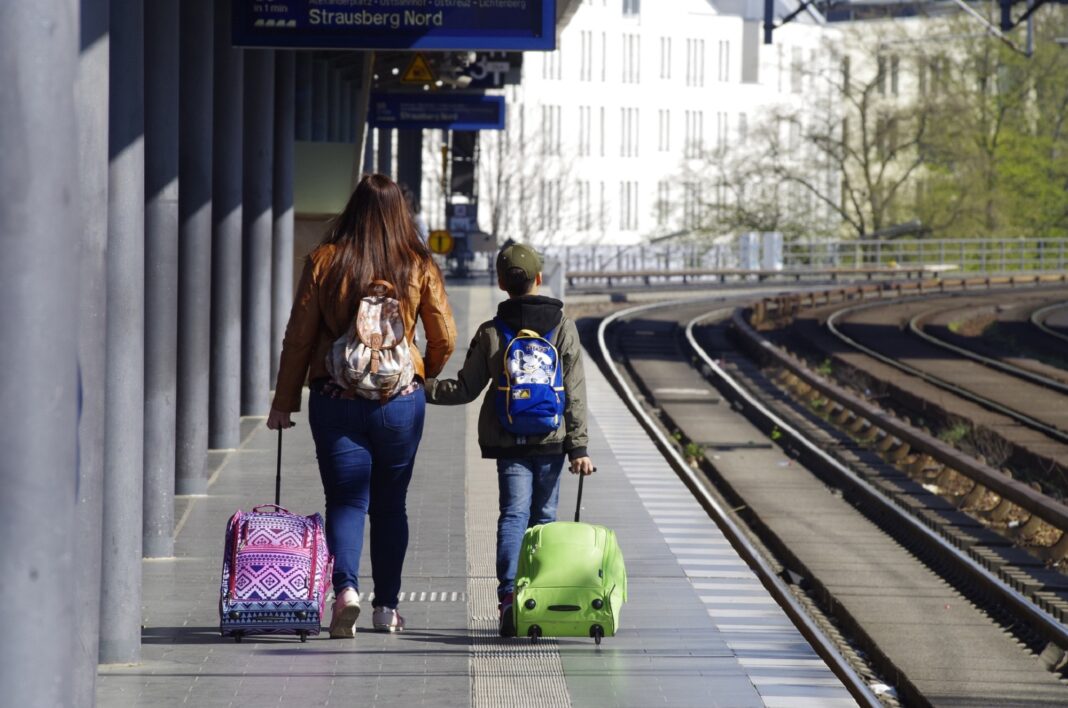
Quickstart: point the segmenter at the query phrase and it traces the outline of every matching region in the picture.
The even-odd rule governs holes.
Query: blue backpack
[[[504,339],[503,356],[503,369],[496,396],[498,418],[505,429],[519,437],[543,435],[556,430],[561,424],[566,398],[558,352],[551,342],[556,328],[542,335],[527,329],[514,332],[498,318],[494,318],[495,327]]]

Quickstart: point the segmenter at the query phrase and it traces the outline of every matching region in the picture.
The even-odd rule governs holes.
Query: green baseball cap
[[[512,268],[518,268],[522,269],[528,280],[533,280],[542,270],[543,260],[536,250],[524,244],[513,244],[502,249],[497,256],[496,264],[498,273],[503,273]]]

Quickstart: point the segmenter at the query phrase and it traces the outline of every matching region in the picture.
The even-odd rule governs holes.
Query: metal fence
[[[759,268],[798,270],[834,268],[916,267],[945,267],[956,272],[969,273],[1049,272],[1068,269],[1068,239],[930,239],[799,241],[782,244],[772,264],[768,262],[766,249],[761,249],[751,240],[741,238],[712,244],[652,245],[611,246],[603,245],[547,248],[547,252],[561,260],[568,271],[667,271],[690,268],[700,269]]]

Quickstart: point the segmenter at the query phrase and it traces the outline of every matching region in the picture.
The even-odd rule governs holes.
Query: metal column
[[[109,21],[107,0],[80,0],[80,56],[74,94],[78,133],[78,180],[81,185],[81,237],[78,310],[79,364],[81,384],[81,414],[79,422],[77,504],[74,514],[74,581],[79,590],[73,600],[74,611],[73,642],[75,655],[71,667],[73,698],[71,705],[92,706],[95,700],[100,602],[104,462],[106,355],[106,279],[108,184],[108,113]]]
[[[318,142],[324,142],[328,140],[329,117],[329,61],[317,53],[312,55],[313,73],[312,96],[312,128],[311,140]]]
[[[423,131],[419,129],[403,129],[398,131],[397,152],[397,182],[407,186],[413,195],[413,205],[417,210],[421,210],[422,164]]]
[[[293,51],[277,51],[275,61],[276,80],[275,91],[273,210],[271,339],[270,379],[273,384],[277,374],[282,341],[293,297],[294,229],[293,188],[294,160],[295,84],[295,56]]]
[[[111,0],[109,143],[110,154],[107,270],[107,357],[105,458],[100,653],[101,663],[135,663],[140,660],[142,520],[144,404],[144,145],[143,1],[139,0]]]
[[[269,406],[268,394],[271,387],[271,299],[273,204],[274,87],[275,78],[273,50],[246,50],[245,63],[243,156],[244,163],[242,304],[241,339],[241,415],[267,415]]]
[[[0,651],[0,680],[5,705],[37,707],[73,705],[73,682],[68,669],[74,660],[73,643],[68,638],[76,619],[69,583],[73,571],[78,433],[78,309],[64,285],[77,282],[80,187],[70,160],[78,155],[74,98],[78,42],[74,11],[66,0],[44,0],[32,3],[0,3],[0,223],[0,323],[0,395],[5,403],[0,422],[0,532],[6,540],[1,549],[0,618],[8,628],[32,628],[33,638],[17,631]]]
[[[342,92],[342,84],[340,72],[333,64],[329,64],[328,75],[328,142],[340,142],[342,138],[341,122]]]
[[[179,320],[178,324],[175,494],[206,494],[208,477],[207,462],[209,401],[211,263],[212,235],[212,143],[213,32],[214,13],[212,0],[183,0],[181,4],[180,33],[179,113],[180,117],[179,194]]]
[[[393,159],[392,141],[393,135],[392,129],[386,128],[379,128],[376,130],[377,136],[377,172],[391,177],[393,173],[392,163]]]
[[[144,468],[143,555],[148,558],[171,557],[173,552],[176,421],[176,386],[178,307],[178,151],[179,0],[154,0],[144,5],[145,39],[145,114],[145,301]]]
[[[212,277],[211,300],[209,446],[216,449],[238,447],[240,435],[242,189],[243,53],[230,45],[230,0],[216,0],[215,8],[213,112],[212,243]]]
[[[295,139],[301,141],[311,141],[312,131],[313,93],[313,54],[304,51],[296,53],[296,75],[295,84],[296,106],[296,116]]]

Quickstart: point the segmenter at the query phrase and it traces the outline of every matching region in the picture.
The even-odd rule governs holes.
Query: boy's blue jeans
[[[496,569],[499,582],[498,591],[499,599],[514,591],[514,584],[521,544],[526,529],[532,526],[555,521],[558,502],[560,477],[565,458],[563,454],[522,458],[497,459],[499,485],[499,502],[500,514],[498,519]]]
[[[366,515],[371,518],[370,551],[376,606],[396,607],[409,534],[406,510],[406,495],[423,429],[426,399],[421,388],[412,393],[395,398],[384,404],[373,400],[332,398],[312,391],[309,404],[309,422],[315,443],[321,478],[326,498],[326,543],[335,558],[332,581],[336,593],[348,586],[357,589]]]

